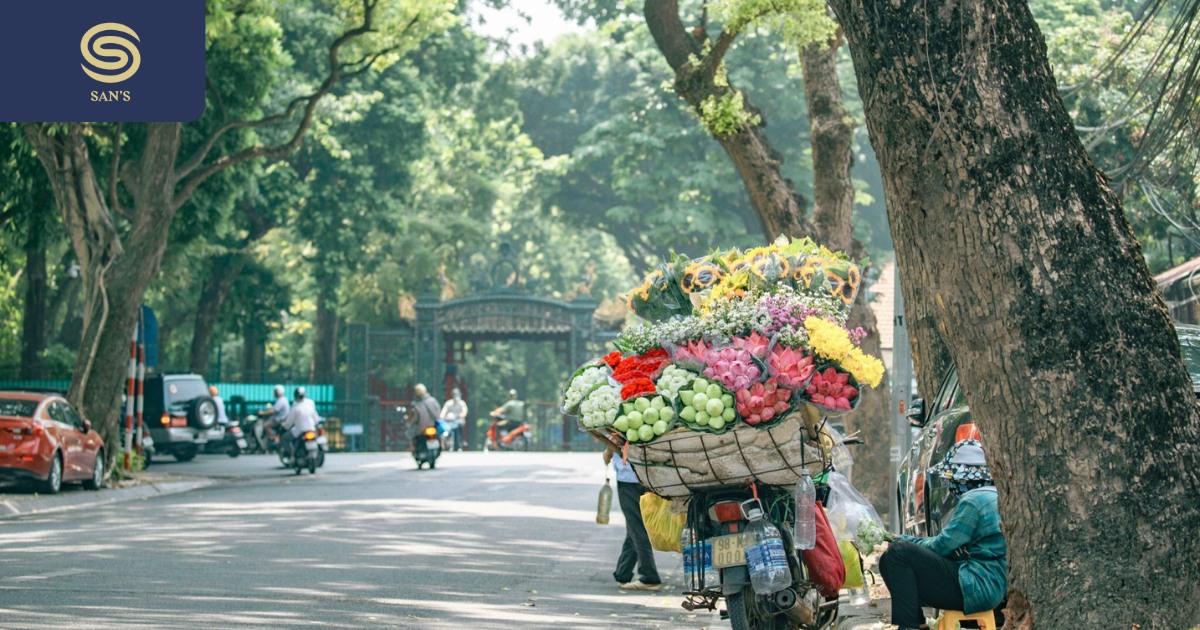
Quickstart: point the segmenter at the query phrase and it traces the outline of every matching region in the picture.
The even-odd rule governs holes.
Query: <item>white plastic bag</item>
[[[879,515],[870,503],[849,481],[844,475],[838,472],[830,472],[827,482],[830,488],[826,510],[835,538],[840,541],[853,541],[864,555],[869,555],[886,533]]]

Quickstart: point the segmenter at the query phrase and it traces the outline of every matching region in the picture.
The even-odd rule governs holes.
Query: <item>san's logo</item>
[[[134,30],[120,23],[108,22],[95,25],[82,36],[80,47],[85,63],[80,66],[88,76],[97,81],[105,83],[119,83],[132,77],[140,68],[140,53],[135,42],[140,43],[140,39]]]

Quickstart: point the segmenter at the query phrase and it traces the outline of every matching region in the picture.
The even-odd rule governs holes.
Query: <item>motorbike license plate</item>
[[[318,447],[315,441],[306,442],[306,449],[311,452],[316,452]]]
[[[246,449],[248,446],[247,442],[245,438],[239,438],[238,437],[237,442],[238,447],[242,449]]]
[[[712,567],[717,569],[747,564],[744,546],[743,535],[739,533],[710,539],[712,546]]]
[[[428,449],[436,449],[440,447],[440,442],[436,439],[427,439],[426,445]]]

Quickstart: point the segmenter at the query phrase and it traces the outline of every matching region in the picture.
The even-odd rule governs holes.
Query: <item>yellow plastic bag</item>
[[[644,524],[649,536],[653,549],[661,551],[681,552],[681,535],[686,523],[686,513],[675,514],[670,512],[670,501],[648,492],[640,497],[640,507]]]
[[[859,552],[852,541],[838,541],[838,545],[846,571],[846,577],[843,588],[849,589],[863,586],[864,580]]]

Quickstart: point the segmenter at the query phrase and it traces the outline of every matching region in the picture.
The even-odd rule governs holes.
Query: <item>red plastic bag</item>
[[[824,597],[836,597],[846,578],[845,566],[831,527],[824,511],[822,503],[818,500],[815,513],[816,533],[816,543],[813,549],[803,551],[803,562],[809,573],[809,577]]]

